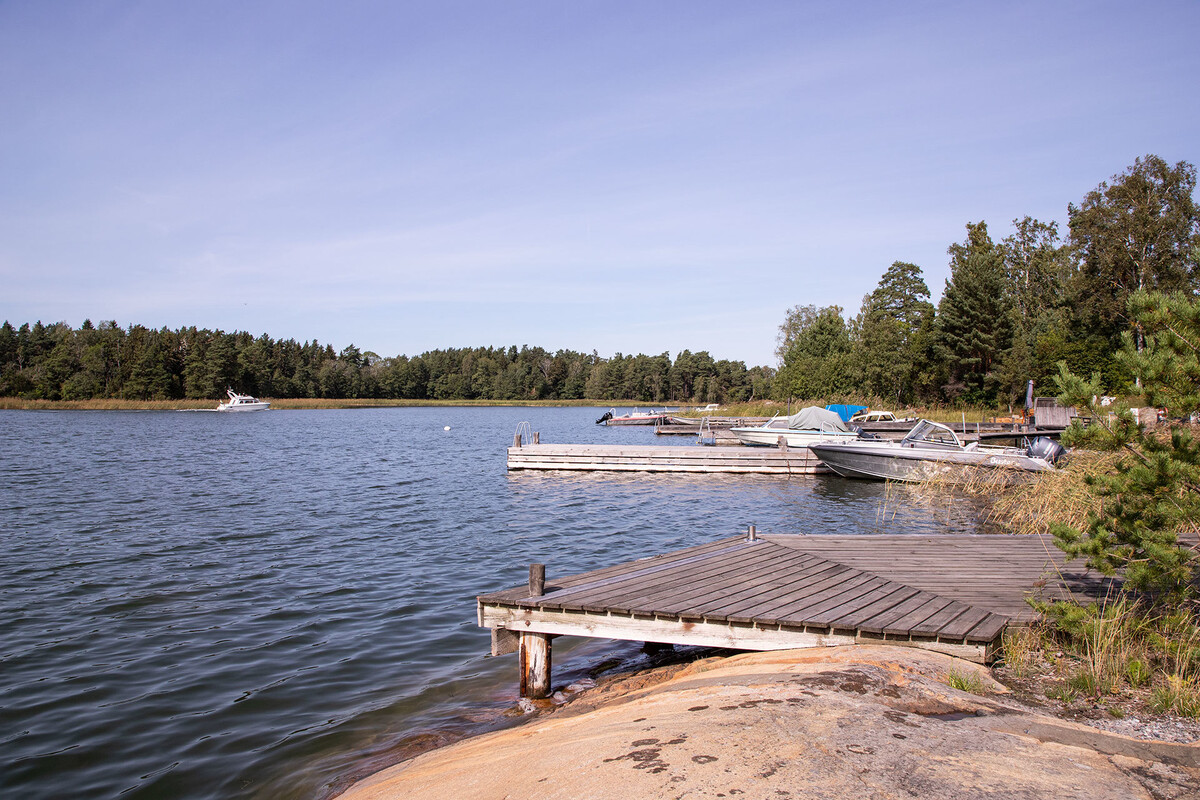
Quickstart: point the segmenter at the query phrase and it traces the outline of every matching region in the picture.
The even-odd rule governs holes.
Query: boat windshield
[[[920,420],[903,440],[902,444],[912,446],[928,446],[946,448],[961,449],[962,445],[958,438],[951,429],[944,425],[926,420]]]

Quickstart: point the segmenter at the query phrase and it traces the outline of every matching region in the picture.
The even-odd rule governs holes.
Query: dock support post
[[[551,635],[521,631],[519,645],[520,677],[520,696],[535,699],[542,699],[550,696],[551,684]],[[530,597],[539,597],[544,594],[545,582],[545,564],[534,563],[529,566],[528,588]]]
[[[520,433],[516,433],[514,436],[513,446],[518,448],[522,446],[522,437]]]
[[[519,653],[520,667],[520,696],[535,699],[542,699],[550,696],[551,684],[551,640],[548,634],[521,632],[520,637]]]

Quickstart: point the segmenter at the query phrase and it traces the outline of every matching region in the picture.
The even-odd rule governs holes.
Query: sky
[[[947,249],[981,219],[998,241],[1025,215],[1067,227],[1067,207],[1147,153],[1174,162],[1200,162],[1200,2],[710,2],[706,0],[273,1],[196,3],[0,0],[0,320],[211,328],[359,348],[385,357],[453,347],[527,345],[614,355],[708,350],[714,357],[774,366],[777,329],[793,305],[839,305],[852,316],[894,260],[919,264],[936,302],[949,275]]]

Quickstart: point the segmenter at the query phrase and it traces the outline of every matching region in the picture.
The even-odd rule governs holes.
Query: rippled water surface
[[[0,788],[28,797],[318,798],[410,742],[494,724],[498,710],[512,705],[516,688],[516,658],[486,658],[490,634],[476,627],[474,595],[524,582],[529,562],[544,562],[553,577],[734,535],[753,522],[762,532],[853,533],[971,530],[970,513],[907,503],[903,489],[824,476],[802,477],[505,472],[504,454],[519,420],[529,420],[545,442],[664,442],[648,428],[602,428],[592,424],[602,408],[406,408],[338,411],[287,411],[234,415],[200,412],[0,412],[0,765]],[[556,679],[597,659],[605,645],[563,639],[555,645]]]

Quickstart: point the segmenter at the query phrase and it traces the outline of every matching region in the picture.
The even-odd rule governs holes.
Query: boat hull
[[[786,428],[760,427],[734,427],[729,430],[742,444],[753,446],[778,446],[779,440],[783,439],[789,447],[806,447],[814,443],[857,439],[857,433],[804,430],[794,430]]]
[[[613,417],[604,421],[603,424],[607,426],[653,425],[658,424],[661,422],[670,424],[668,415],[639,415],[635,416]]]
[[[961,482],[982,471],[1007,473],[1011,479],[1018,480],[1034,473],[1054,469],[1046,461],[1016,452],[999,452],[992,450],[966,451],[942,451],[919,448],[905,448],[893,443],[854,444],[846,443],[818,443],[810,446],[815,455],[835,472],[843,477],[910,482],[922,482],[934,480]]]
[[[225,403],[219,404],[217,411],[226,412],[237,412],[264,411],[269,409],[270,402],[257,402],[255,403],[227,404]]]

